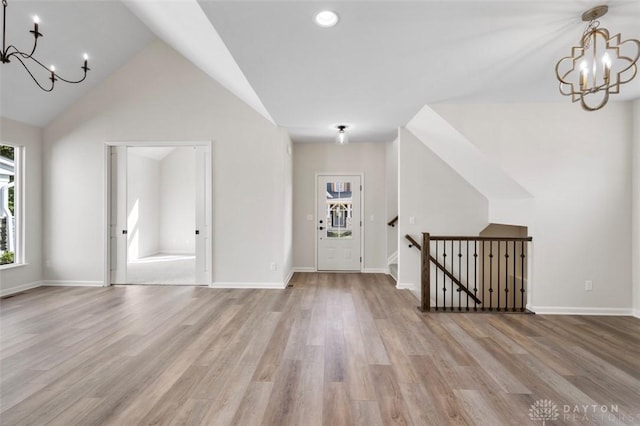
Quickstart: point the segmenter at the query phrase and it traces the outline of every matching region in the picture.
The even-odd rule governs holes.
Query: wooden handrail
[[[409,235],[408,234],[404,237],[411,243],[409,246],[410,248],[415,246],[420,252],[422,249],[421,245],[414,239]]]
[[[492,237],[470,236],[430,236],[430,240],[441,241],[447,240],[464,241],[524,241],[528,242],[532,241],[532,236],[524,237]]]
[[[430,256],[430,260],[435,264],[435,266],[439,269],[457,285],[459,289],[465,293],[473,300],[478,304],[482,304],[482,301],[478,298],[463,284],[454,276],[442,265],[432,256]]]
[[[397,215],[396,217],[392,219],[392,220],[387,223],[389,225],[387,226],[395,227],[395,225],[398,221],[399,217]]]
[[[441,264],[434,257],[429,254],[429,260],[448,277],[458,286],[459,290],[464,292],[478,304],[483,302],[476,296],[463,284],[454,276]],[[415,246],[418,250],[422,251],[422,248],[420,244],[416,242],[417,241],[407,234],[405,237],[410,243],[409,247]]]

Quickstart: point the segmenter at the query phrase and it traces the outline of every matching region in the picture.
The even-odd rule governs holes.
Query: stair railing
[[[476,295],[469,290],[462,282],[448,271],[437,259],[430,255],[429,256],[430,261],[447,277],[451,280],[451,282],[457,286],[457,291],[466,293],[468,298],[469,297],[477,304],[482,304],[482,301],[476,297]],[[405,235],[405,238],[410,241],[409,247],[415,247],[422,252],[422,246],[418,243],[409,235]]]
[[[527,308],[525,303],[528,243],[532,241],[532,237],[490,237],[468,236],[432,236],[428,233],[423,233],[423,241],[421,245],[409,235],[404,236],[410,243],[409,247],[415,247],[421,251],[421,311],[464,311],[524,312]]]

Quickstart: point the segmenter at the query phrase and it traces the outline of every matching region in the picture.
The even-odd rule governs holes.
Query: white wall
[[[392,142],[386,145],[386,203],[387,211],[386,216],[388,222],[398,215],[398,138]],[[390,256],[398,250],[398,224],[394,227],[387,226],[387,256]]]
[[[44,244],[49,266],[43,271],[47,279],[102,284],[105,267],[105,141],[194,141],[213,140],[214,164],[213,236],[214,240],[213,275],[216,285],[244,285],[267,286],[282,285],[284,280],[282,268],[272,272],[269,266],[272,261],[282,266],[285,242],[283,193],[287,181],[283,148],[289,137],[162,42],[156,40],[88,95],[46,127],[44,133],[45,191],[44,206],[46,210]]]
[[[364,173],[364,203],[363,207],[364,227],[364,245],[363,270],[380,271],[386,269],[386,221],[385,166],[386,145],[382,143],[360,143],[341,146],[333,144],[294,144],[293,176],[293,265],[297,268],[314,268],[316,264],[314,256],[316,242],[315,179],[316,173]],[[307,221],[308,214],[312,214],[315,220]]]
[[[282,269],[284,278],[287,283],[293,272],[293,179],[293,144],[284,130],[280,130],[283,134],[283,147],[282,151],[283,159],[282,178],[284,182],[283,189],[283,201],[284,213],[282,218],[283,222],[284,236],[284,248],[283,265]]]
[[[407,129],[401,128],[399,132],[399,213],[398,232],[400,236],[399,255],[398,287],[411,289],[419,298],[421,277],[421,256],[419,251],[409,247],[404,235],[409,234],[422,245],[422,232],[428,232],[434,235],[476,235],[488,225],[488,200],[437,156]],[[410,217],[415,217],[415,224],[410,223]]]
[[[127,256],[129,261],[137,259],[158,253],[160,245],[160,223],[161,219],[160,200],[160,163],[156,160],[135,154],[129,150],[127,158],[127,215],[128,245]]]
[[[539,312],[554,312],[629,313],[631,306],[631,104],[611,102],[599,112],[585,112],[579,106],[569,103],[435,105],[434,109],[533,195],[535,208],[529,230],[533,237],[532,306]],[[585,292],[585,280],[593,280],[593,291]]]
[[[159,229],[160,236],[159,251],[163,253],[176,254],[195,254],[195,233],[196,197],[195,188],[196,184],[195,149],[191,147],[178,147],[160,161],[160,177],[159,181],[160,195],[160,209],[161,215]]]
[[[636,100],[633,104],[632,120],[633,126],[632,169],[632,189],[633,193],[632,198],[632,270],[633,292],[633,307],[635,316],[640,317],[640,100]]]
[[[42,278],[42,205],[42,133],[41,129],[12,120],[0,118],[0,141],[25,147],[25,198],[25,259],[26,265],[15,267],[0,267],[0,295],[8,294],[39,285]]]

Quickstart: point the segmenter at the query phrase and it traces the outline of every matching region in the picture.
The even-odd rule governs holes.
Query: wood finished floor
[[[558,408],[558,419],[545,424],[640,424],[640,320],[628,317],[595,317],[475,314],[419,314],[416,299],[406,291],[396,290],[388,276],[373,274],[295,274],[294,287],[286,290],[219,290],[186,287],[38,288],[0,302],[1,362],[1,423],[5,425],[199,424],[206,425],[352,425],[543,424],[529,419],[529,409],[537,400],[551,400]],[[602,406],[615,412],[602,415]],[[566,404],[572,413],[563,412]]]

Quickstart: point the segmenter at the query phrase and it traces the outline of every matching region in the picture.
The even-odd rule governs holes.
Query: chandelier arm
[[[54,75],[60,80],[67,83],[74,84],[80,83],[86,79],[87,73],[88,68],[82,67],[82,68],[84,71],[84,76],[80,79],[75,81],[67,80],[61,77],[57,74]]]
[[[85,80],[87,75],[89,68],[84,66],[80,68],[84,69],[84,74],[81,79],[73,81],[74,80],[68,80],[63,78],[59,75],[48,68],[38,60],[32,56],[23,54],[25,53],[17,51],[24,59],[29,59],[33,61],[41,67],[49,72],[53,74],[54,77],[58,80],[64,81],[64,82],[72,84],[76,84],[81,82]],[[18,56],[14,56],[20,60],[24,67],[27,68],[23,61]],[[12,55],[16,53],[16,52],[13,52]]]
[[[37,47],[37,45],[38,37],[39,33],[35,33],[34,36],[34,42],[33,47],[31,53],[27,56],[31,57],[34,54]]]
[[[604,107],[607,103],[609,99],[609,92],[605,90],[605,95],[602,100],[597,106],[593,107],[589,106],[585,101],[585,96],[580,96],[580,101],[582,108],[588,111],[595,111],[600,109]]]
[[[19,61],[30,76],[33,80],[42,90],[46,92],[50,92],[53,90],[54,86],[54,81],[56,80],[52,80],[51,87],[47,89],[42,85],[40,83],[35,77],[24,62],[20,56],[15,56],[15,58]]]
[[[9,56],[13,56],[18,59],[24,64],[24,62],[22,62],[22,59],[29,59],[33,61],[41,67],[46,70],[50,72],[51,72],[49,68],[34,57],[30,55],[28,55],[23,52],[19,51],[14,47],[15,51],[16,52],[12,52]]]
[[[6,57],[8,58],[12,56],[19,55],[23,57],[21,58],[27,59],[32,58],[33,51],[31,54],[27,54],[17,49],[14,45],[9,45],[11,46],[8,46],[5,53],[6,53]],[[14,50],[11,53],[7,53],[12,49]]]
[[[2,0],[3,10],[3,14],[2,35],[2,56],[3,64],[6,59],[6,57],[7,49],[5,48],[6,42],[6,16],[7,0]]]

